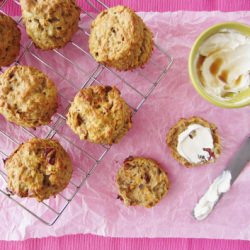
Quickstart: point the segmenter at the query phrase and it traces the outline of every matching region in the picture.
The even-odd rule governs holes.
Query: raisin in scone
[[[39,201],[41,201],[57,194],[67,187],[72,175],[72,163],[70,157],[57,140],[34,138],[18,147],[5,161],[5,167],[8,177],[8,188],[10,192],[21,197],[32,197]]]
[[[4,66],[8,66],[14,62],[16,58],[19,54],[20,48],[21,33],[16,23],[12,18],[1,13],[0,14],[0,67]]]
[[[104,86],[99,85],[97,86],[93,86],[83,89],[76,95],[67,115],[67,123],[76,134],[83,140],[87,140],[94,143],[103,144],[109,144],[118,143],[132,126],[131,117],[132,113],[130,108],[122,98],[119,91],[116,87]]]
[[[170,185],[168,177],[165,171],[161,168],[157,162],[153,160],[148,158],[138,157],[131,157],[131,156],[125,160],[122,166],[119,170],[117,174],[116,180],[118,187],[118,197],[128,206],[133,206],[137,205],[142,206],[149,208],[156,205],[167,193]]]
[[[54,84],[44,73],[33,67],[19,65],[8,68],[4,73],[0,75],[0,113],[9,121],[22,126],[35,128],[35,127],[48,124],[51,120],[52,115],[57,111],[57,90]]]
[[[220,138],[217,132],[217,127],[213,124],[199,117],[192,117],[188,119],[181,118],[169,131],[167,135],[166,142],[169,147],[174,158],[181,164],[187,167],[197,166],[206,164],[214,162],[219,156],[221,152]]]
[[[33,41],[37,47],[46,50],[51,50],[51,49],[64,47],[70,40],[78,28],[78,24],[80,17],[80,8],[76,4],[75,0],[20,0],[22,12],[23,21],[25,25],[27,33]]]
[[[151,56],[153,48],[153,37],[151,31],[147,28],[142,19],[129,8],[124,6],[115,6],[117,7],[110,8],[101,12],[92,23],[89,41],[89,46],[90,52],[96,61],[105,65],[116,68],[118,70],[130,70],[144,65]]]

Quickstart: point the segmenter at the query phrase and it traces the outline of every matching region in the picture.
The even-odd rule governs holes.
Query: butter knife
[[[222,172],[213,182],[209,187],[206,193],[201,197],[193,210],[193,214],[194,218],[198,220],[202,220],[206,218],[212,212],[214,207],[225,193],[229,191],[231,186],[238,177],[240,173],[250,160],[250,136],[248,136],[243,142],[240,146],[239,149],[233,156],[226,166],[226,167]]]

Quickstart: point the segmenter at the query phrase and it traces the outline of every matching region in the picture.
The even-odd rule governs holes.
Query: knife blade
[[[193,214],[194,218],[198,220],[202,220],[206,218],[212,212],[214,207],[222,197],[225,193],[229,191],[231,186],[235,181],[241,172],[250,160],[250,136],[248,136],[242,143],[239,148],[227,164],[226,167],[218,177],[214,180],[205,193],[199,200],[194,209]]]
[[[247,164],[250,160],[250,136],[248,136],[243,142],[240,146],[239,149],[228,163],[226,169],[230,171],[232,177],[231,182],[232,185],[235,180],[236,180],[242,170]]]

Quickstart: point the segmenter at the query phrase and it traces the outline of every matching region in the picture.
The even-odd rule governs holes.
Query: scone
[[[5,167],[8,177],[8,188],[10,192],[21,197],[31,197],[36,198],[39,202],[49,198],[50,196],[54,196],[67,187],[72,175],[72,165],[70,157],[57,140],[34,138],[18,147],[5,161]]]
[[[16,23],[12,18],[1,13],[0,14],[0,67],[4,66],[8,66],[14,62],[16,58],[19,54],[20,48],[21,33]]]
[[[146,26],[141,18],[130,9],[124,6],[115,6],[117,7],[110,8],[101,12],[92,23],[89,41],[89,46],[90,52],[96,61],[105,65],[116,68],[118,70],[130,70],[144,65],[151,56],[153,48],[153,37],[151,31]]]
[[[14,66],[7,69],[0,77],[0,113],[9,121],[25,127],[30,127],[34,128],[38,126],[48,124],[51,120],[52,115],[57,111],[57,90],[53,82],[42,72],[35,68],[27,66]]]
[[[202,165],[214,162],[219,156],[221,152],[220,138],[217,132],[217,127],[213,124],[199,117],[192,117],[188,119],[180,119],[170,130],[167,135],[166,142],[169,147],[174,158],[181,164],[187,167]]]
[[[122,166],[118,171],[116,179],[118,187],[118,198],[124,201],[125,205],[130,206],[136,205],[143,206],[149,208],[157,204],[164,196],[168,191],[170,185],[167,174],[162,170],[157,162],[151,159],[140,157],[131,157],[131,156],[125,160]]]
[[[118,143],[131,127],[132,125],[131,117],[132,113],[129,107],[120,95],[120,91],[115,87],[105,86],[93,86],[83,89],[76,95],[67,115],[67,123],[71,128],[80,138],[94,143],[103,144],[107,144]]]
[[[80,8],[76,4],[75,0],[20,0],[22,12],[23,21],[26,27],[27,33],[37,47],[46,50],[51,50],[51,49],[64,47],[70,40],[78,28],[78,24],[80,17]]]

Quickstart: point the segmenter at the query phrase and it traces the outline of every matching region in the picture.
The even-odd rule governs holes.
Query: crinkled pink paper
[[[244,137],[250,133],[250,107],[232,110],[215,107],[200,97],[190,83],[187,66],[188,54],[193,43],[198,34],[211,25],[219,22],[230,21],[237,21],[250,24],[250,12],[223,13],[219,12],[174,12],[172,13],[145,13],[141,14],[154,33],[156,42],[173,56],[175,61],[169,72],[133,119],[133,127],[120,144],[114,145],[108,154],[59,219],[53,227],[46,226],[4,196],[0,194],[0,238],[6,240],[20,240],[33,237],[58,236],[68,234],[89,233],[107,236],[140,237],[182,237],[205,238],[250,239],[250,197],[249,193],[250,181],[250,171],[249,166],[245,168],[233,186],[230,192],[224,196],[208,219],[201,222],[196,222],[190,214],[200,195],[202,195],[212,181],[221,171]],[[121,201],[116,199],[117,193],[115,182],[116,173],[123,160],[130,155],[136,155],[155,158],[168,173],[171,181],[171,188],[168,195],[154,208],[148,209],[137,207],[125,207]],[[181,166],[172,158],[165,142],[166,132],[182,117],[188,117],[195,115],[200,116],[211,122],[215,123],[222,138],[222,154],[216,163],[204,167],[188,169]],[[58,66],[66,76],[71,74],[74,83],[82,76],[73,75],[69,66],[63,65],[58,60]],[[75,160],[81,161],[80,153],[69,152],[76,155]],[[60,89],[66,93],[69,89],[61,85]],[[39,208],[32,203],[34,211]],[[88,72],[87,63],[84,69]],[[141,82],[134,82],[136,86]]]

